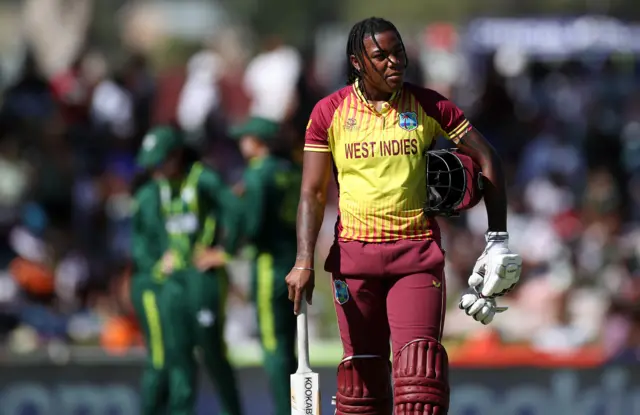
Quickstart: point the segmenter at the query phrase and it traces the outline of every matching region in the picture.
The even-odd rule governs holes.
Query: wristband
[[[314,271],[314,269],[312,268],[302,267],[298,267],[294,266],[293,269],[300,270]]]
[[[508,232],[497,232],[487,231],[485,234],[485,240],[487,243],[490,242],[505,242],[509,240],[509,236]]]

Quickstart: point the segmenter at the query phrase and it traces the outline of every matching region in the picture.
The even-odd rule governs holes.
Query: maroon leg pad
[[[434,339],[422,339],[408,343],[394,358],[393,372],[394,386],[394,415],[446,415],[448,411],[450,395],[448,375],[448,358],[444,347]]]
[[[337,375],[336,415],[386,415],[391,412],[390,362],[386,359],[373,357],[356,357],[339,363]]]

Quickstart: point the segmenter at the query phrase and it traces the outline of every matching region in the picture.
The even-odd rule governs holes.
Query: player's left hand
[[[216,247],[203,249],[197,250],[195,251],[193,260],[194,264],[199,271],[205,271],[212,268],[219,268],[223,266],[227,263],[227,255],[223,248]]]
[[[498,307],[495,298],[483,298],[474,290],[472,293],[464,294],[461,299],[458,305],[460,309],[464,310],[466,314],[470,316],[475,320],[480,322],[484,325],[487,325],[492,322],[496,314],[506,311],[509,307]]]
[[[246,190],[246,187],[244,182],[239,182],[232,187],[232,191],[237,197],[241,197],[245,194]]]
[[[522,260],[520,256],[512,252],[508,246],[508,242],[509,236],[507,232],[486,232],[485,239],[488,244],[476,263],[473,272],[468,281],[469,286],[477,291],[483,297],[488,298],[492,298],[503,295],[512,290],[519,280],[522,267]]]
[[[174,268],[176,262],[174,253],[171,251],[166,251],[161,260],[161,271],[166,275],[170,274],[173,272]]]

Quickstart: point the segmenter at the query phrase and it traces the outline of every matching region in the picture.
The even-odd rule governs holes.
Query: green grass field
[[[336,367],[342,358],[342,346],[339,340],[311,341],[310,348],[310,359],[312,367]],[[259,344],[254,342],[245,344],[229,347],[229,358],[236,367],[254,367],[262,365],[261,358],[261,352]],[[455,342],[447,342],[446,347],[450,348],[455,348]]]
[[[342,344],[338,341],[324,341],[320,342],[313,342],[310,346],[310,357],[311,365],[315,367],[326,367],[337,366],[338,362],[342,359]],[[232,363],[237,367],[253,367],[262,365],[261,359],[262,355],[258,342],[230,347],[228,353]]]

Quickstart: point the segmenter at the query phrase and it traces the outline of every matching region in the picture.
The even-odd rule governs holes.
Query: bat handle
[[[302,293],[302,299],[300,309],[297,318],[297,340],[298,362],[298,366],[297,373],[303,373],[310,372],[309,351],[308,329],[307,308],[307,302],[304,293]]]

